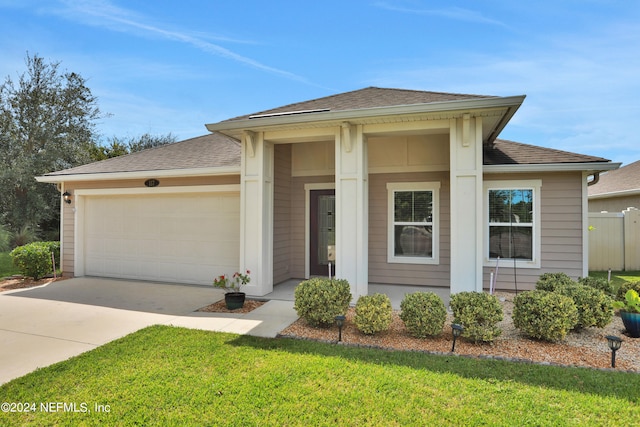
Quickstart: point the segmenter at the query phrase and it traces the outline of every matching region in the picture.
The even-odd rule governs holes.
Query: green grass
[[[618,289],[622,283],[627,282],[635,282],[640,281],[640,271],[618,271],[614,272],[612,271],[611,277],[611,281],[614,287],[614,289]],[[590,276],[602,278],[606,280],[608,277],[608,272],[606,271],[603,272],[600,271],[596,272],[590,272],[589,275]]]
[[[0,252],[0,278],[2,278],[18,274],[20,274],[20,270],[16,267],[13,264],[12,258],[10,257],[9,252]]]
[[[547,366],[501,361],[349,347],[317,342],[285,339],[266,339],[161,326],[153,326],[61,363],[39,370],[0,387],[0,402],[36,402],[36,411],[31,413],[0,413],[0,425],[176,425],[287,426],[379,425],[383,426],[430,425],[623,425],[640,420],[640,374]],[[42,412],[40,402],[74,403],[80,411],[85,403],[88,412]],[[95,411],[95,405],[101,405],[110,412]]]

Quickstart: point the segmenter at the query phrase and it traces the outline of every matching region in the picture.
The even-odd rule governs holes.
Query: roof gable
[[[299,114],[305,112],[338,111],[354,110],[370,108],[420,104],[464,100],[497,98],[493,96],[461,94],[386,88],[369,87],[362,89],[338,94],[306,101],[291,104],[233,118],[223,121],[226,122],[275,115]]]

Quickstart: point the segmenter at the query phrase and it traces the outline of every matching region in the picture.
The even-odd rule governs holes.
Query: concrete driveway
[[[200,308],[222,299],[225,293],[219,289],[208,287],[82,277],[55,282],[40,287],[0,293],[0,385],[37,369],[69,358],[151,325],[159,324],[180,326],[198,329],[273,337],[297,319],[292,301],[271,301],[250,313],[236,314],[195,312]]]

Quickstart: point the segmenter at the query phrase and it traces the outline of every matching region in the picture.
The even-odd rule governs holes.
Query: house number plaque
[[[145,186],[148,187],[155,187],[159,185],[159,180],[155,179],[147,179],[144,183]]]

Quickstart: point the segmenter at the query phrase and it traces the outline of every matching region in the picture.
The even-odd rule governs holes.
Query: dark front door
[[[328,266],[329,262],[329,245],[335,246],[335,190],[310,190],[310,274],[314,275],[329,276]],[[331,275],[335,275],[335,261],[331,261],[332,267]]]

